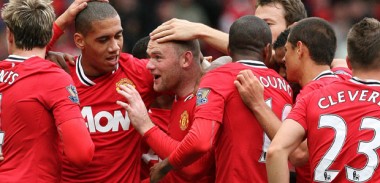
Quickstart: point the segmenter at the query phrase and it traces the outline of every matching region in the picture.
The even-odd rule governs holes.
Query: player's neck
[[[358,70],[352,69],[352,75],[355,77],[357,77],[363,80],[376,80],[380,81],[380,72],[376,70]]]
[[[303,73],[301,77],[300,78],[299,84],[303,87],[310,82],[315,78],[322,72],[326,70],[328,70],[331,68],[327,65],[319,65],[312,63],[306,66],[304,70],[303,68]]]
[[[252,54],[250,55],[234,55],[232,56],[231,54],[232,59],[232,62],[235,62],[241,60],[249,60],[260,61],[264,62],[264,61],[261,56],[260,56],[256,54]]]
[[[37,56],[41,58],[45,59],[46,53],[46,48],[34,48],[31,50],[26,50],[15,48],[17,49],[13,49],[10,54],[12,55],[16,55],[24,57],[28,57]]]
[[[197,72],[196,72],[187,76],[182,76],[181,83],[177,88],[178,88],[176,92],[175,90],[175,94],[179,97],[183,97],[187,96],[192,93],[194,93],[195,94],[198,88],[199,82],[200,79],[202,75],[201,71]]]

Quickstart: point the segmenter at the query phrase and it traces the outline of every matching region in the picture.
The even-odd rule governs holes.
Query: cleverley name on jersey
[[[324,97],[319,99],[318,105],[321,109],[325,109],[340,103],[343,103],[348,101],[353,102],[355,101],[360,102],[370,102],[376,104],[380,106],[380,99],[377,98],[380,96],[380,93],[376,91],[362,90],[357,90],[353,91],[342,91],[338,92],[335,96],[329,95],[331,96]]]

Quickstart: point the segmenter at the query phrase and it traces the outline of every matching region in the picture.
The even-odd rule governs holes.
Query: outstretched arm
[[[152,32],[150,34],[151,39],[156,40],[160,43],[175,40],[188,40],[199,39],[207,43],[216,49],[226,54],[227,54],[228,40],[228,34],[218,30],[212,28],[204,24],[187,21],[188,20],[176,19],[175,18],[165,22],[159,26]]]

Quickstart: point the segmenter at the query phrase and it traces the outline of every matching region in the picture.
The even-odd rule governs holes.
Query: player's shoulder
[[[336,93],[353,87],[355,88],[357,87],[352,85],[354,84],[350,81],[337,79],[337,80],[328,83],[318,82],[310,83],[313,85],[306,86],[302,89],[300,95],[301,97],[299,98],[304,98],[308,97],[309,99],[316,98],[321,98],[321,97],[330,95],[332,93]]]
[[[119,59],[119,63],[122,68],[126,70],[130,70],[140,72],[145,72],[147,71],[146,66],[149,60],[147,59],[141,59],[137,58],[132,55],[128,53],[121,53]]]
[[[132,55],[128,53],[123,52],[123,53],[120,54],[119,58],[119,62],[122,64],[139,64],[146,65],[148,61],[148,59],[141,59],[137,58]]]
[[[228,75],[233,75],[238,72],[241,68],[240,65],[242,64],[238,64],[234,62],[232,63],[228,63],[218,67],[211,70],[206,73],[205,72],[205,76],[222,75],[225,77]]]
[[[54,62],[40,58],[41,57],[33,57],[25,61],[25,67],[34,71],[34,72],[38,72],[41,74],[61,74],[68,75],[65,71],[56,64]]]

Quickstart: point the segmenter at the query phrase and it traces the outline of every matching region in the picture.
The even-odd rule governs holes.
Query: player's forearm
[[[53,25],[53,36],[48,45],[47,46],[46,52],[51,51],[52,48],[56,42],[64,33],[64,32],[55,22]]]
[[[180,168],[188,165],[192,163],[212,148],[213,141],[218,130],[220,124],[215,121],[200,119],[197,118],[194,122],[189,132],[186,136],[182,141],[178,147],[169,157],[169,162],[172,166],[176,168]]]
[[[167,158],[170,154],[172,152],[176,149],[180,142],[176,141],[170,137],[165,133],[157,127],[154,127],[145,134],[144,134],[143,138],[148,144],[155,153],[162,159]],[[193,163],[177,171],[185,178],[189,180],[189,181],[194,180],[198,180],[199,176],[204,175],[204,172],[209,170],[213,163],[213,158],[211,151],[207,151],[209,152],[205,154],[200,158]]]
[[[148,144],[155,153],[162,159],[163,159],[167,158],[170,154],[170,153],[174,151],[179,144],[179,142],[175,140],[170,137],[156,126],[151,129],[144,134],[143,138]]]
[[[271,183],[284,183],[289,182],[289,170],[287,157],[288,154],[284,151],[278,148],[270,146],[270,147],[267,153],[266,166],[268,177],[268,182]]]
[[[208,44],[212,47],[225,54],[228,54],[228,44],[229,36],[228,34],[213,28],[206,26],[208,25],[200,24],[200,28],[199,33],[200,33],[199,38],[200,39]]]
[[[142,123],[136,123],[132,122],[132,124],[137,131],[142,135],[143,135],[153,128],[155,127],[154,123],[151,121],[147,113],[146,116],[141,119]]]
[[[308,162],[309,156],[307,144],[307,140],[305,140],[290,154],[289,159],[289,161],[295,166],[302,166],[306,164]]]
[[[271,140],[272,140],[281,126],[282,122],[278,118],[273,112],[269,106],[268,106],[264,101],[259,104],[254,105],[250,105],[250,109],[254,114],[260,125],[263,129],[270,139]]]
[[[63,149],[66,155],[70,161],[75,165],[81,168],[85,167],[92,159],[94,152],[95,147],[88,131],[86,127],[83,119],[74,119],[63,123],[58,127],[58,131],[60,132],[63,144]]]

